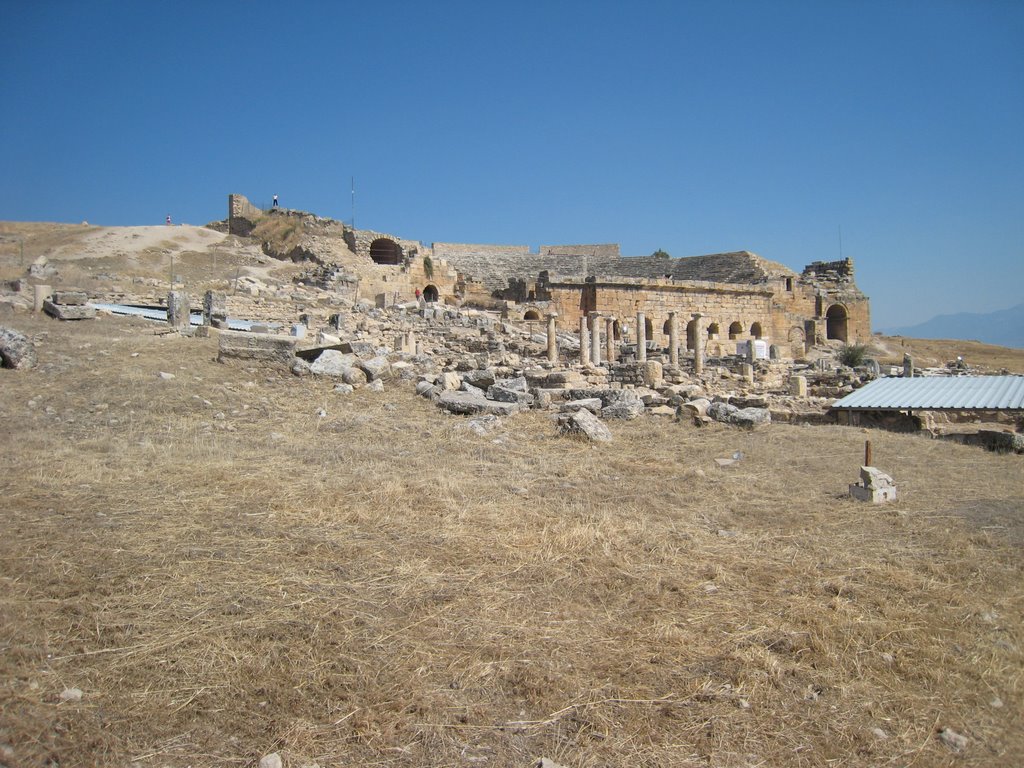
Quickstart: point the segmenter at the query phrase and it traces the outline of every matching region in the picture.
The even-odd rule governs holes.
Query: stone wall
[[[233,234],[248,235],[252,228],[252,221],[262,215],[263,211],[248,200],[243,194],[228,194],[228,218],[229,232]]]

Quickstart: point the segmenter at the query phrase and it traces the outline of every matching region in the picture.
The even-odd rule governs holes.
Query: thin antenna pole
[[[841,224],[838,228],[839,244],[839,250],[840,260],[844,259],[843,258],[843,252],[842,237]]]
[[[354,175],[351,179],[351,214],[352,228],[355,229],[355,196],[354,179]]]

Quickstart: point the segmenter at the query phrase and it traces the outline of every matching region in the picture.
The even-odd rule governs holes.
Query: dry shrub
[[[20,329],[43,336],[38,369],[4,373],[0,470],[0,742],[12,745],[17,765],[253,765],[265,752],[280,751],[289,765],[526,765],[543,754],[569,766],[1010,765],[1024,761],[1022,709],[1021,459],[905,435],[871,432],[876,464],[897,478],[901,499],[889,507],[869,507],[848,499],[867,435],[857,428],[776,426],[757,434],[650,419],[613,424],[614,443],[594,446],[559,438],[546,414],[522,414],[482,438],[396,382],[382,395],[336,396],[329,381],[216,365],[215,341],[153,336],[154,327],[123,319],[76,325],[30,319]],[[969,737],[967,752],[955,757],[935,736],[945,726]],[[71,685],[84,691],[81,702],[60,702],[59,693]],[[722,469],[713,460],[738,450],[744,459]]]

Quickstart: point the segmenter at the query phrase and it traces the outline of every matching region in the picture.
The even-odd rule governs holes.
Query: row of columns
[[[579,334],[580,342],[580,365],[600,365],[602,356],[600,332],[601,313],[591,312],[580,318]],[[679,362],[679,338],[677,313],[669,312],[669,365],[677,366]],[[552,312],[547,315],[547,360],[552,364],[557,363],[556,313]],[[646,362],[646,319],[644,313],[637,314],[637,362]],[[603,316],[605,323],[605,352],[607,361],[615,361],[614,316]],[[701,334],[697,332],[695,344],[695,373],[702,373],[704,369],[704,342]],[[692,316],[698,327],[702,315],[698,313]]]

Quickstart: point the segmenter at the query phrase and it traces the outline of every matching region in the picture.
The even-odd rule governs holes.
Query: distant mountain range
[[[913,338],[974,340],[990,344],[1024,349],[1024,302],[1014,307],[983,314],[977,313],[961,313],[946,315],[940,315],[918,325],[880,329],[883,334],[904,336]]]

